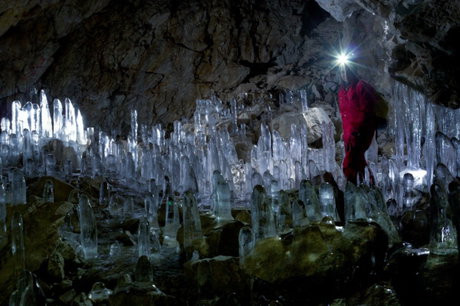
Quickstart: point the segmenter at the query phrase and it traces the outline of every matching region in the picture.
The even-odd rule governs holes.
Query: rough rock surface
[[[80,106],[90,125],[97,125],[117,131],[125,129],[129,121],[126,105],[139,110],[139,119],[146,123],[161,122],[166,123],[191,114],[195,99],[217,93],[223,97],[232,97],[251,88],[267,90],[267,83],[273,88],[278,80],[290,74],[300,76],[304,85],[311,81],[305,72],[297,73],[294,68],[316,60],[313,55],[318,51],[307,38],[315,26],[327,16],[326,12],[320,9],[314,1],[291,0],[287,2],[275,0],[265,2],[245,1],[241,2],[204,0],[186,1],[111,1],[107,0],[89,1],[25,1],[0,6],[0,62],[4,68],[0,80],[0,96],[4,101],[20,96],[30,96],[34,88],[45,87],[53,97],[72,97]]]
[[[138,109],[140,122],[151,124],[156,122],[169,123],[177,119],[190,116],[197,98],[206,98],[216,94],[225,100],[244,92],[270,92],[276,98],[278,90],[308,88],[313,92],[313,100],[334,102],[337,80],[332,67],[330,54],[341,39],[345,43],[359,44],[360,62],[364,68],[359,69],[364,78],[374,83],[379,91],[390,94],[389,83],[383,72],[388,69],[394,77],[423,91],[438,103],[458,107],[459,74],[457,37],[460,23],[458,1],[404,1],[388,0],[306,1],[294,0],[286,1],[272,0],[260,2],[248,0],[238,2],[207,0],[181,1],[143,1],[77,0],[55,1],[22,0],[18,1],[3,1],[0,5],[0,64],[3,68],[0,77],[0,102],[11,101],[15,98],[35,100],[35,89],[45,88],[52,97],[71,97],[79,105],[89,125],[98,126],[115,134],[127,131],[129,124],[129,107]]]
[[[393,78],[403,82],[427,95],[433,102],[455,108],[460,107],[458,88],[460,88],[459,49],[456,40],[460,32],[460,4],[458,0],[451,1],[419,0],[363,0],[331,1],[317,0],[321,7],[327,11],[338,21],[343,21],[345,42],[354,45],[359,45],[361,55],[365,52],[367,58],[370,53],[373,58],[385,63],[383,70],[390,72]],[[362,72],[374,79],[381,78],[381,73],[375,73],[365,68]],[[374,62],[370,67],[380,66],[378,62]],[[366,65],[370,59],[365,59]]]
[[[259,241],[253,250],[244,261],[243,267],[248,274],[272,283],[299,277],[317,277],[325,279],[332,275],[335,280],[340,281],[340,275],[347,275],[355,266],[359,266],[368,273],[374,268],[378,269],[378,265],[383,263],[383,257],[388,245],[388,239],[385,233],[377,226],[365,223],[350,224],[343,228],[337,228],[332,224],[320,224],[307,227],[284,239],[274,238],[269,238]],[[371,256],[375,256],[374,260],[375,268],[371,265]]]

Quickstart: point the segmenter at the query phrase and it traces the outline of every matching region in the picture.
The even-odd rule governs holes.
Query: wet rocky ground
[[[384,229],[378,223],[361,221],[339,224],[327,219],[287,232],[281,236],[260,240],[244,259],[239,258],[238,239],[239,230],[250,222],[249,212],[244,210],[232,211],[236,220],[218,223],[209,212],[200,214],[204,237],[193,245],[196,252],[191,254],[183,249],[181,227],[177,235],[180,244],[168,248],[162,236],[163,248],[148,258],[138,256],[137,248],[139,216],[143,209],[139,196],[134,198],[134,207],[130,215],[120,216],[111,215],[106,204],[98,204],[100,179],[82,179],[69,183],[53,178],[55,189],[55,203],[44,203],[40,197],[45,178],[28,181],[30,194],[27,205],[8,207],[8,222],[16,211],[23,217],[26,258],[24,273],[16,256],[11,256],[11,235],[2,235],[0,270],[0,304],[8,306],[21,301],[27,305],[411,305],[447,304],[456,296],[459,285],[457,252],[431,252],[422,239],[420,243],[395,242],[391,245]],[[78,242],[79,228],[76,197],[80,192],[89,195],[96,214],[99,242],[97,259],[84,259]],[[165,221],[159,218],[160,227]]]

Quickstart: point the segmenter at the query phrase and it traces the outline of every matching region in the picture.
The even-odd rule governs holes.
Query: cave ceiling
[[[124,131],[129,127],[129,109],[138,109],[140,122],[148,124],[162,123],[167,125],[178,119],[192,116],[196,99],[205,98],[215,95],[225,101],[247,95],[274,97],[282,90],[315,89],[315,98],[334,104],[336,85],[335,72],[331,64],[331,54],[341,44],[357,47],[360,59],[359,73],[385,95],[391,94],[391,78],[424,92],[434,103],[459,108],[458,94],[460,74],[458,38],[460,33],[460,1],[372,0],[309,0],[225,1],[211,0],[177,1],[51,0],[0,1],[0,99],[3,113],[8,112],[6,105],[14,99],[33,100],[37,89],[45,89],[50,97],[70,97],[80,108],[88,124],[107,130]]]

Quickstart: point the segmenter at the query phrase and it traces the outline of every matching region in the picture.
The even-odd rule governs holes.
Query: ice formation
[[[240,235],[240,253],[244,256],[258,239],[277,236],[296,226],[302,226],[326,219],[345,222],[358,219],[371,219],[383,224],[390,235],[393,230],[386,212],[385,201],[394,198],[390,213],[399,214],[413,206],[420,191],[428,192],[434,180],[438,164],[443,164],[445,169],[438,173],[438,182],[432,191],[439,200],[438,220],[442,220],[446,196],[439,184],[448,185],[450,178],[460,175],[460,111],[432,105],[424,96],[400,84],[395,84],[392,99],[393,110],[389,128],[394,137],[394,155],[389,158],[379,154],[375,140],[367,154],[369,169],[364,184],[370,184],[371,173],[381,193],[371,188],[346,184],[336,154],[333,125],[322,123],[322,149],[310,148],[307,139],[309,131],[306,124],[291,126],[289,139],[283,138],[278,131],[270,129],[270,115],[263,119],[260,128],[260,136],[254,145],[247,136],[248,126],[239,123],[239,116],[249,110],[232,100],[228,109],[219,99],[198,100],[192,122],[175,121],[173,131],[169,136],[160,125],[148,126],[138,124],[136,110],[131,111],[131,130],[125,141],[115,139],[105,132],[85,127],[82,114],[68,98],[62,102],[56,98],[51,105],[42,90],[39,104],[12,102],[11,118],[1,118],[0,151],[0,165],[4,174],[0,188],[0,225],[5,228],[5,203],[20,205],[27,203],[25,178],[49,175],[69,180],[84,176],[102,176],[106,180],[101,184],[99,202],[107,203],[109,212],[114,216],[124,218],[135,214],[132,197],[121,198],[112,185],[123,186],[144,197],[145,208],[138,235],[138,254],[148,256],[158,248],[158,215],[160,205],[165,204],[164,245],[174,246],[180,225],[179,210],[183,209],[185,244],[190,247],[192,239],[199,239],[201,232],[197,210],[206,210],[214,212],[218,220],[232,221],[231,208],[252,209],[252,229],[245,228]],[[86,258],[97,257],[97,230],[91,204],[85,195],[80,195],[79,211],[81,231],[80,243]],[[336,209],[334,189],[327,181],[315,186],[309,181],[323,172],[329,172],[345,195],[345,221]],[[450,247],[456,238],[455,230],[449,222],[439,221],[433,237],[433,245]],[[305,90],[295,94],[286,95],[281,102],[295,104],[300,113],[309,113]],[[43,200],[53,202],[53,186],[51,181],[44,185]],[[20,219],[16,218],[12,226],[16,241],[20,242]],[[237,145],[250,147],[247,160],[237,154]],[[298,189],[298,200],[292,200],[285,191]],[[119,246],[113,245],[109,252],[119,253]],[[54,150],[59,142],[66,150]]]

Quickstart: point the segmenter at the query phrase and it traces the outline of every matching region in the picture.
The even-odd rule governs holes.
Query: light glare
[[[349,64],[350,62],[350,57],[349,55],[345,53],[340,53],[336,58],[337,64],[341,66],[344,66]]]

